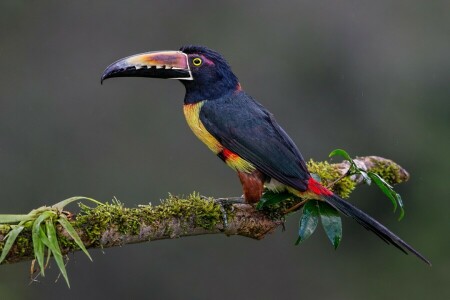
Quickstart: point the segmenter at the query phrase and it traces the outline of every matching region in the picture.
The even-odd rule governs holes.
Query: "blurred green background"
[[[210,196],[240,196],[241,190],[237,176],[195,138],[186,125],[182,112],[183,86],[175,81],[137,78],[107,81],[100,86],[100,76],[105,67],[118,58],[145,51],[175,49],[185,44],[203,44],[221,52],[232,66],[244,89],[270,110],[299,146],[305,158],[324,160],[332,149],[340,147],[355,155],[380,155],[397,161],[411,173],[411,181],[398,187],[406,204],[406,218],[400,223],[392,213],[390,203],[375,187],[362,187],[352,195],[352,201],[381,221],[432,260],[433,268],[388,246],[351,220],[345,220],[343,241],[338,251],[334,251],[321,230],[301,246],[295,247],[298,216],[288,218],[286,232],[279,231],[259,242],[239,237],[204,236],[91,251],[94,263],[79,253],[70,256],[68,271],[72,286],[69,291],[62,279],[58,280],[55,268],[36,283],[29,284],[29,262],[0,266],[0,299],[120,299],[124,298],[167,299],[450,299],[449,187],[450,51],[450,1],[444,1],[123,1],[36,1],[4,0],[0,8],[0,213],[23,213],[45,204],[52,204],[70,196],[83,195],[106,201],[115,196],[130,207],[151,202],[156,203],[168,193],[187,194],[195,190]]]

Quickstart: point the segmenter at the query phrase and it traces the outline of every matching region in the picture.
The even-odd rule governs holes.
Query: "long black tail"
[[[333,194],[331,195],[323,196],[323,199],[329,204],[345,215],[351,217],[368,230],[373,232],[388,244],[392,244],[406,254],[408,254],[407,250],[415,255],[426,263],[431,266],[431,262],[420,253],[413,248],[399,237],[393,233],[388,229],[373,218],[348,202]]]

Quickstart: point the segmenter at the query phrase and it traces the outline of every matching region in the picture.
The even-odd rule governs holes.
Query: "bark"
[[[70,221],[78,233],[81,239],[87,248],[102,248],[120,246],[128,244],[198,235],[213,234],[238,235],[260,240],[283,224],[286,210],[279,208],[275,211],[265,210],[257,210],[255,206],[241,203],[233,203],[237,198],[214,199],[202,197],[198,195],[192,195],[187,198],[170,197],[157,206],[145,205],[134,208],[127,208],[117,203],[102,205],[92,208],[82,205],[81,214],[70,216]],[[374,156],[356,158],[355,162],[362,168],[368,171],[372,171],[380,175],[392,184],[404,182],[409,178],[409,174],[402,167],[390,160]],[[34,258],[31,236],[31,230],[28,226],[19,236],[7,257],[4,263],[13,263]],[[328,164],[309,162],[310,171],[317,173],[322,177],[323,184],[326,185],[345,175],[349,167],[349,163]],[[57,227],[60,246],[63,254],[80,250],[76,244],[59,224]],[[359,176],[350,176],[338,182],[331,188],[341,194],[350,193],[354,186],[363,182]],[[11,228],[7,225],[0,225],[0,250],[4,245],[4,238]]]

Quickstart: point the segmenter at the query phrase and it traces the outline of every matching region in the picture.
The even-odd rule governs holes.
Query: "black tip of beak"
[[[136,70],[136,68],[132,66],[125,67],[120,65],[116,62],[107,67],[104,71],[101,77],[101,82],[99,83],[103,84],[103,81],[109,78],[126,76],[126,74],[122,74],[128,71],[132,71],[131,72]]]
[[[109,78],[111,78],[110,74],[105,71],[102,75],[101,77],[101,81],[100,82],[102,86],[103,82],[103,81]]]

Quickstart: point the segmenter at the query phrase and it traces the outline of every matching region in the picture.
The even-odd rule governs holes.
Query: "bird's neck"
[[[237,82],[225,82],[221,81],[208,85],[199,85],[192,81],[182,81],[185,86],[186,90],[184,101],[185,104],[190,104],[197,103],[204,100],[213,100],[222,98],[237,91],[241,91],[241,85]]]

